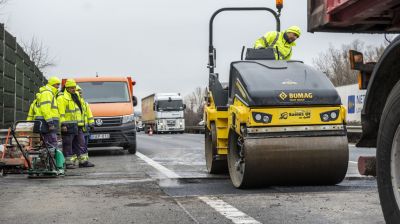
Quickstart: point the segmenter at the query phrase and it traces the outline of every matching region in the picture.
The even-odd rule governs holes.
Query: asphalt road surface
[[[155,135],[151,136],[138,133],[138,153],[134,156],[118,148],[90,149],[90,160],[97,165],[93,168],[82,168],[68,171],[65,177],[50,179],[29,179],[23,174],[0,177],[0,223],[208,223],[384,223],[377,192],[376,179],[369,177],[362,177],[358,175],[356,162],[359,155],[375,155],[375,149],[357,149],[350,144],[349,168],[344,182],[334,186],[274,186],[260,189],[240,190],[233,188],[227,175],[209,175],[206,171],[204,157],[204,136],[196,134]]]

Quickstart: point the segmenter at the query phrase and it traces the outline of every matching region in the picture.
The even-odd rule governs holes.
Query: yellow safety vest
[[[29,112],[28,113],[27,120],[30,121],[37,119],[44,119],[42,115],[41,117],[40,111],[37,105],[38,105],[37,100],[38,99],[35,99],[30,106]]]
[[[86,127],[87,128],[89,126],[94,125],[94,118],[89,105],[84,99],[83,97],[80,97],[81,101],[82,108],[83,112],[84,122],[85,123],[84,127],[84,131],[87,131]]]
[[[45,85],[47,86],[44,86],[39,89],[40,93],[40,97],[37,101],[38,111],[39,111],[38,116],[35,116],[35,119],[43,119],[47,122],[58,121],[60,118],[56,97],[58,90],[54,87],[49,85]]]
[[[57,99],[58,107],[60,115],[60,121],[61,125],[66,124],[76,124],[80,127],[84,127],[83,108],[83,104],[82,107],[82,113],[78,105],[74,102],[70,93],[68,93],[65,89],[64,93],[59,95]]]

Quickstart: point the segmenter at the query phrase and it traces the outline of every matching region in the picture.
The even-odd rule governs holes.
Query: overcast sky
[[[208,24],[211,14],[220,7],[251,6],[270,7],[275,9],[275,1],[270,0],[114,0],[10,0],[2,10],[2,19],[7,29],[16,37],[18,42],[29,40],[34,36],[43,42],[49,49],[50,55],[55,57],[57,65],[46,71],[46,76],[72,77],[93,76],[97,73],[101,75],[122,76],[132,76],[137,82],[135,95],[140,99],[154,92],[179,92],[186,96],[198,86],[206,87],[208,79],[207,61],[208,45]],[[222,81],[227,80],[229,62],[240,58],[241,47],[245,45],[251,47],[256,39],[266,32],[275,29],[275,23],[273,17],[265,13],[256,12],[250,13],[235,12],[221,14],[215,19],[214,30],[214,44],[217,49],[217,72],[221,73]],[[371,35],[310,33],[306,32],[307,13],[306,0],[285,0],[281,18],[282,30],[294,24],[300,26],[304,34],[297,40],[292,59],[302,60],[308,64],[321,52],[327,49],[330,43],[337,47],[358,38],[373,46],[383,43],[384,35]]]

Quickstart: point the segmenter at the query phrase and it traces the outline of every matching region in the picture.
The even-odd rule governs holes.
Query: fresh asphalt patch
[[[240,189],[235,188],[230,181],[228,176],[225,178],[221,177],[215,178],[190,178],[168,179],[159,179],[159,187],[168,195],[174,197],[190,197],[212,195],[223,195],[232,194],[236,195],[257,194],[286,193],[307,193],[330,192],[335,192],[368,191],[376,189],[377,185],[375,178],[358,179],[348,180],[346,179],[342,182],[336,185],[312,186],[272,186],[260,188]]]

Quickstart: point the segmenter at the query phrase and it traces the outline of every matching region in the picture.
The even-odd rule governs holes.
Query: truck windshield
[[[85,100],[89,103],[109,103],[126,102],[130,101],[129,93],[126,82],[80,82],[79,85],[83,91],[83,96]]]
[[[167,101],[169,100],[164,100],[162,101],[157,101],[158,109],[158,111],[170,111],[183,110],[183,104],[182,100],[175,100]]]

